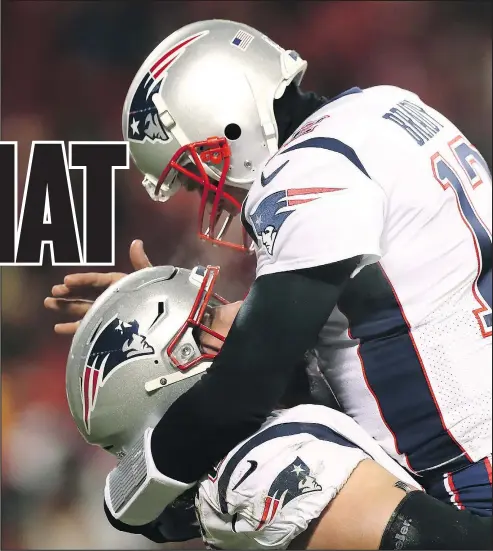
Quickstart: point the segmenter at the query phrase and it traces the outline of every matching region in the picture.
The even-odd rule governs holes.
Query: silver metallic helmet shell
[[[143,269],[127,276],[106,290],[96,301],[83,320],[74,337],[67,362],[66,375],[66,388],[69,408],[80,432],[87,442],[101,446],[117,456],[123,456],[148,427],[154,427],[165,412],[175,400],[197,382],[210,363],[210,359],[205,360],[195,340],[192,327],[187,322],[201,289],[212,283],[206,280],[210,271],[197,266],[193,271],[169,266]],[[196,357],[198,363],[189,369],[178,369],[169,356],[169,344],[185,328],[175,349],[175,357],[184,356],[187,362]]]
[[[165,201],[180,187],[180,177],[167,178],[156,197],[154,191],[162,172],[180,147],[212,137],[227,137],[231,152],[231,163],[226,175],[226,184],[249,190],[259,168],[278,150],[278,131],[273,109],[273,101],[282,96],[287,86],[293,81],[300,83],[308,64],[296,52],[283,49],[257,30],[241,23],[224,20],[210,20],[190,24],[176,31],[159,44],[143,63],[131,85],[124,105],[122,122],[124,138],[129,141],[132,158],[145,177],[143,183],[152,198]],[[209,177],[219,182],[222,165],[204,162],[205,169]],[[235,139],[228,137],[225,128],[232,124],[238,125],[242,134]],[[180,164],[185,164],[192,159],[189,154]]]

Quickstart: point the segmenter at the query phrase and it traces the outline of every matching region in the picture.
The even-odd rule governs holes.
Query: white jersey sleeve
[[[419,488],[418,484],[401,468],[349,417],[339,412],[322,406],[304,405],[280,411],[267,421],[260,431],[234,449],[200,485],[196,500],[196,507],[205,543],[211,548],[228,549],[284,549],[318,517],[341,489],[359,463],[366,459],[374,459],[403,481]]]
[[[363,257],[360,267],[378,261],[382,255],[382,235],[385,221],[387,198],[381,186],[368,172],[355,149],[369,150],[368,144],[360,145],[360,138],[352,141],[339,133],[330,134],[330,116],[318,126],[309,121],[311,132],[291,140],[268,162],[261,175],[254,183],[244,206],[245,219],[256,239],[257,245],[257,277],[271,273],[307,268],[332,263],[359,255]]]

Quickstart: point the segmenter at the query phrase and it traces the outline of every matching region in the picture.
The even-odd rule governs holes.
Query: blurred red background
[[[388,83],[412,90],[452,120],[482,152],[491,166],[491,6],[490,2],[300,1],[147,1],[36,1],[2,2],[2,101],[1,124],[2,139],[19,141],[19,186],[22,190],[32,140],[121,140],[121,109],[129,85],[137,69],[156,44],[180,26],[201,19],[217,18],[238,20],[258,28],[285,47],[295,49],[310,63],[303,87],[331,97],[354,85],[365,87]],[[2,276],[2,549],[114,549],[157,548],[142,538],[120,534],[108,525],[102,509],[102,487],[113,458],[85,444],[73,426],[65,399],[65,362],[70,339],[55,336],[52,330],[54,319],[43,309],[43,300],[55,283],[60,282],[68,270],[47,266],[28,268],[2,268]],[[188,266],[218,262],[222,267],[220,293],[232,300],[241,299],[254,275],[254,259],[199,243],[195,236],[195,207],[189,208],[190,198],[182,193],[169,206],[151,202],[140,184],[139,174],[133,169],[117,176],[117,271],[130,271],[127,252],[131,239],[142,238],[153,263]],[[80,195],[80,175],[74,170],[73,183],[76,200]]]

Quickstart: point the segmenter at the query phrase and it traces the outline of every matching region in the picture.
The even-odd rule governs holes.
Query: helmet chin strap
[[[153,392],[161,388],[166,387],[206,371],[210,366],[212,362],[208,361],[205,361],[200,364],[185,372],[178,371],[174,373],[151,380],[145,383],[145,390],[149,393]]]

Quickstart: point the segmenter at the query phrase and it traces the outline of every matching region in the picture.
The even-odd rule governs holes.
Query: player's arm
[[[106,501],[104,501],[104,511],[107,519],[111,526],[117,530],[123,532],[137,535],[141,535],[154,542],[159,544],[168,542],[169,541],[159,529],[159,527],[155,521],[152,521],[146,524],[138,526],[134,526],[124,523],[113,517],[107,506]]]
[[[170,477],[187,483],[195,481],[242,440],[257,430],[279,401],[296,366],[307,350],[313,347],[323,326],[332,312],[350,277],[361,264],[372,261],[380,255],[380,239],[384,222],[385,198],[380,187],[343,155],[318,148],[310,160],[316,169],[311,173],[304,170],[301,180],[308,186],[318,185],[341,186],[339,191],[326,193],[321,197],[308,203],[301,201],[277,233],[272,261],[261,263],[267,252],[260,249],[258,276],[237,316],[220,353],[203,379],[174,402],[154,431],[152,439],[152,448],[157,468]],[[285,170],[287,174],[295,162],[294,156]],[[258,206],[251,208],[253,218]]]
[[[460,511],[453,506],[443,503],[421,491],[411,491],[405,494],[401,488],[396,486],[397,479],[376,463],[370,460],[360,463],[339,493],[323,512],[318,519],[314,520],[305,532],[295,538],[289,547],[293,549],[366,549],[381,550],[404,549],[492,549],[492,525],[491,518],[479,517],[467,511]]]
[[[141,535],[155,543],[163,543],[189,541],[195,539],[200,539],[201,535],[195,512],[195,488],[192,489],[178,497],[170,506],[164,508],[158,518],[142,525],[131,525],[123,522],[115,518],[111,513],[105,499],[104,502],[104,511],[107,519],[114,528],[122,532],[138,535]]]
[[[235,446],[258,429],[283,396],[295,369],[303,358],[306,351],[315,345],[319,333],[334,307],[347,281],[359,262],[359,258],[351,258],[340,262],[310,269],[261,276],[255,281],[236,318],[221,351],[206,375],[174,403],[154,429],[151,442],[152,453],[157,468],[168,477],[187,483],[196,481]]]
[[[173,404],[145,440],[144,454],[160,492],[158,508],[151,493],[143,491],[133,496],[132,501],[118,512],[110,507],[108,480],[105,492],[106,503],[114,517],[127,524],[143,525],[153,521],[158,513],[197,480],[240,442],[256,431],[279,402],[292,378],[293,371],[316,340],[319,332],[333,308],[345,282],[357,263],[357,258],[314,270],[285,273],[262,277],[256,281],[240,310],[212,369],[184,395],[185,399],[176,409]],[[294,334],[292,338],[285,339],[285,331]]]

